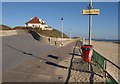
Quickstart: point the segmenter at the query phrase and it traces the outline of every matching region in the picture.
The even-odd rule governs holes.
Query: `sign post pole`
[[[91,41],[92,31],[92,14],[89,14],[89,45],[91,45]],[[93,8],[92,5],[92,0],[90,0],[89,7],[88,6],[89,10],[89,11]],[[91,67],[89,61],[88,63],[88,67],[89,71],[91,71]]]
[[[92,14],[89,14],[89,45],[91,45],[91,41],[92,33]],[[92,8],[92,0],[90,0],[89,9],[90,11]]]
[[[92,15],[97,15],[101,12],[100,11],[99,9],[94,9],[93,7],[92,0],[90,0],[89,4],[88,9],[84,10],[82,10],[82,14],[85,15],[89,15],[89,40],[88,44],[91,45],[93,44],[91,44],[92,30]],[[89,72],[91,70],[90,63],[88,61],[88,66]]]

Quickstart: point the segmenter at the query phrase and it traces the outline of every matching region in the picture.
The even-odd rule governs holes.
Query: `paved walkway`
[[[76,43],[75,41],[71,43],[70,43],[65,46],[58,48],[52,48],[50,51],[48,47],[48,51],[47,51],[44,53],[43,54],[41,50],[39,53],[38,52],[38,50],[34,51],[37,52],[38,54],[34,53],[30,52],[21,52],[25,49],[20,48],[22,49],[18,50],[18,49],[15,51],[23,54],[19,54],[23,57],[25,56],[30,57],[32,57],[32,59],[26,60],[21,63],[17,64],[17,66],[12,67],[8,68],[4,68],[3,73],[3,82],[65,82],[66,84],[69,82],[90,82],[89,78],[90,78],[91,73],[88,70],[87,63],[84,63],[82,60],[79,48],[81,46],[80,42]],[[96,78],[96,81],[101,81],[101,77],[96,74],[94,74],[94,78]],[[12,48],[14,52],[16,48],[12,47],[9,47],[12,45],[7,46],[7,45],[5,46]],[[46,45],[46,48],[40,47],[38,49],[46,50],[47,47]],[[6,60],[4,66],[8,65]],[[8,57],[10,55],[9,53]],[[15,57],[17,54],[15,55],[14,53]],[[12,63],[12,58],[11,61]],[[17,45],[16,46],[17,48]],[[26,55],[23,55],[24,54]],[[19,62],[19,59],[18,60]],[[10,63],[10,60],[9,61]]]
[[[50,82],[56,82],[63,81],[64,78],[61,78],[61,75],[60,77],[59,72],[56,72],[57,67],[58,68],[66,69],[67,68],[63,65],[59,65],[59,61],[60,62],[68,58],[70,58],[70,54],[69,54],[72,50],[72,48],[75,43],[74,41],[73,43],[71,43],[65,46],[60,48],[56,48],[55,50],[46,52],[47,53],[43,53],[39,55],[37,55],[30,53],[32,54],[27,54],[28,56],[33,57],[33,59],[26,61],[14,68],[11,68],[8,70],[3,71],[3,81],[12,82],[10,81],[15,82],[45,82],[43,81]],[[68,60],[67,63],[69,62]]]
[[[4,70],[8,70],[14,68],[20,64],[22,64],[26,61],[28,61],[34,58],[35,55],[36,56],[40,56],[38,55],[43,54],[49,51],[51,51],[56,49],[58,48],[54,46],[50,46],[49,44],[41,42],[41,41],[34,40],[32,36],[29,34],[25,34],[21,35],[17,35],[13,36],[2,37],[2,67],[3,65],[2,69]],[[30,56],[33,55],[34,55],[34,56]]]

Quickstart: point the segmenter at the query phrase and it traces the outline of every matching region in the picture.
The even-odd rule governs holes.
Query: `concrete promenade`
[[[3,82],[39,82],[45,81],[47,82],[51,81],[52,82],[57,82],[62,81],[66,79],[64,78],[63,77],[61,81],[61,79],[58,71],[57,73],[56,70],[58,68],[65,68],[65,65],[59,65],[59,62],[68,58],[70,58],[70,54],[68,54],[72,51],[73,45],[74,47],[75,42],[69,44],[63,47],[57,48],[59,47],[53,46],[52,46],[43,42],[40,42],[36,40],[34,40],[32,36],[28,34],[24,35],[20,35],[12,36],[3,37],[2,42],[3,42],[2,45],[2,55],[3,59],[2,57],[3,64],[2,62],[3,76]],[[67,64],[69,62],[68,60]]]
[[[36,56],[40,56],[38,55],[43,54],[49,51],[51,51],[57,48],[58,47],[52,46],[51,46],[48,44],[41,42],[38,41],[33,39],[33,37],[29,34],[25,34],[23,35],[19,35],[11,36],[3,37],[2,40],[2,56],[3,66],[2,68],[6,70],[6,69],[9,70],[9,69],[14,67],[26,61],[33,59],[35,57],[30,56],[30,54],[34,54]]]
[[[3,49],[2,50],[3,55],[2,56],[2,65],[3,69],[2,74],[2,82],[57,82],[66,83],[66,84],[70,82],[90,82],[91,72],[88,71],[88,67],[87,63],[84,63],[81,57],[80,48],[81,46],[81,42],[79,41],[74,41],[66,45],[61,47],[57,47],[49,44],[42,41],[38,41],[34,39],[33,39],[32,35],[28,34],[23,34],[25,35],[19,35],[3,37],[2,44]],[[94,74],[94,81],[99,81],[99,82],[103,81],[99,75],[95,73]]]

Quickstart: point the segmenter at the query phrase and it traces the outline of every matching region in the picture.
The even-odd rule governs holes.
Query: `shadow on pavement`
[[[47,57],[52,58],[57,60],[64,61],[64,58],[52,55],[48,55]]]
[[[102,78],[102,76],[101,75],[94,72],[93,72],[93,68],[91,68],[92,70],[90,71],[79,68],[76,68],[76,70],[73,66],[74,63],[80,63],[81,65],[79,67],[83,66],[83,62],[82,61],[78,62],[74,62],[73,58],[74,60],[75,58],[73,57],[78,56],[82,56],[77,54],[76,55],[75,51],[77,48],[76,47],[80,46],[80,42],[78,41],[77,41],[73,50],[73,53],[69,53],[71,56],[72,54],[72,57],[70,61],[70,65],[68,69],[70,69],[68,71],[68,75],[66,80],[65,83],[65,84],[69,84],[69,80],[71,76],[71,70],[73,70],[87,73],[91,73],[90,78],[90,83],[94,83],[93,82],[94,75],[96,75]],[[92,67],[92,62],[91,65]],[[79,50],[80,50],[80,49],[79,48]]]
[[[70,55],[81,56],[81,55],[73,53],[69,53]]]
[[[94,73],[93,68],[90,62],[91,72],[91,74],[89,79],[90,83],[91,84],[93,84],[94,80],[93,81],[94,75]]]
[[[75,54],[74,56],[75,52],[76,46],[78,46],[79,41],[77,41],[73,50],[72,58],[71,59],[69,68],[68,73],[67,80],[66,78],[65,84],[68,84],[71,74],[72,67],[73,65],[73,61]]]
[[[72,70],[83,72],[88,73],[92,73],[99,76],[99,77],[103,77],[102,76],[96,73],[86,70],[84,70],[80,68],[75,69],[73,66],[70,68],[71,67],[67,67],[63,65],[59,65],[55,63],[47,61],[46,64],[60,68],[69,69],[69,68]],[[48,57],[55,59],[59,59],[59,57],[58,56],[48,55]],[[79,64],[80,62],[81,66],[84,64],[83,61],[80,61]],[[73,61],[71,62],[74,63],[79,63],[74,61]],[[91,79],[92,77],[94,75],[91,75]],[[73,54],[71,55],[75,55],[77,54]],[[80,54],[79,56],[81,56]],[[92,63],[91,64],[92,66]],[[92,71],[93,71],[93,70],[92,69]]]
[[[59,65],[55,63],[47,61],[48,62],[44,62],[49,65],[50,65],[61,68],[67,69],[69,67],[62,66],[64,65]]]
[[[58,59],[59,57],[51,55],[46,56],[54,59]]]

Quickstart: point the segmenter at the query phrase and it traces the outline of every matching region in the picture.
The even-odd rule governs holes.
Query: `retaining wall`
[[[39,36],[39,41],[41,42],[45,42],[46,44],[46,42],[52,45],[56,45],[60,46],[62,41],[63,41],[63,45],[65,45],[75,40],[67,38],[60,39],[62,38],[55,38],[51,37],[43,36],[37,33]],[[9,36],[21,34],[25,34],[28,32],[25,30],[0,30],[0,36]],[[50,37],[50,41],[48,40]]]
[[[0,30],[0,36],[11,36],[11,35],[24,34],[28,32],[24,30]]]

